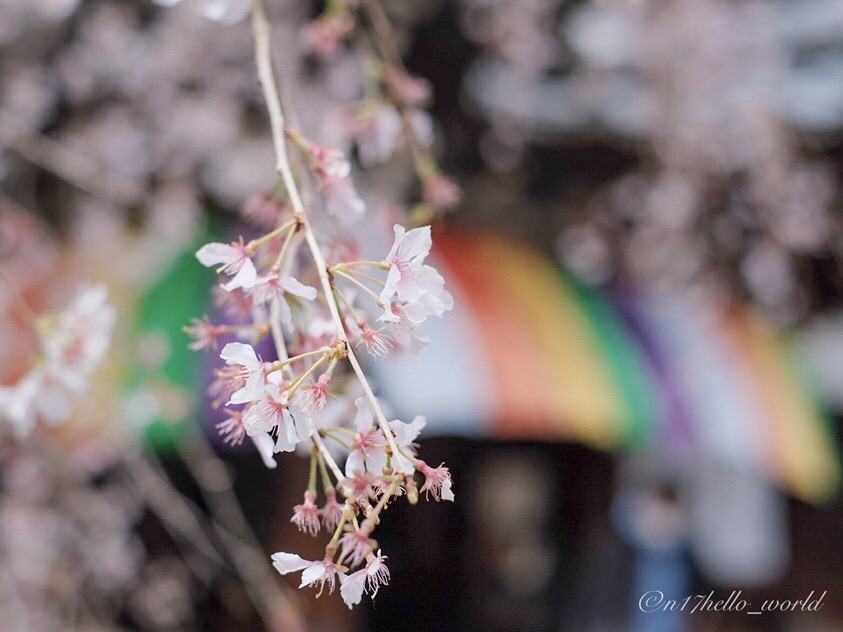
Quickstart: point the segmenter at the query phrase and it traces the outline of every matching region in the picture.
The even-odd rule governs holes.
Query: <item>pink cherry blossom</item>
[[[246,431],[243,425],[243,419],[244,411],[226,409],[225,411],[228,416],[223,422],[216,424],[215,428],[223,439],[224,443],[232,446],[239,445],[243,440],[246,435]]]
[[[299,411],[294,415],[290,408],[285,391],[277,383],[267,382],[259,399],[252,404],[244,415],[243,422],[246,431],[250,436],[262,433],[270,432],[277,429],[277,437],[274,452],[292,452],[298,443],[311,435],[314,429],[313,423],[311,419]]]
[[[375,495],[372,488],[375,478],[371,472],[366,472],[357,470],[342,481],[342,489],[345,496],[364,506],[368,504],[369,499]]]
[[[332,559],[327,556],[322,561],[308,561],[295,554],[280,552],[272,555],[273,565],[282,575],[302,570],[302,581],[299,587],[311,586],[318,583],[321,592],[327,583],[329,589],[329,593],[333,592],[338,577],[341,582],[345,577],[344,573],[340,572]]]
[[[356,114],[352,127],[352,135],[357,145],[360,162],[366,167],[373,167],[386,161],[390,158],[401,141],[403,132],[403,120],[395,107],[384,102],[370,102]]]
[[[415,442],[426,424],[426,419],[422,416],[416,416],[412,422],[406,423],[399,420],[390,421],[388,425],[393,433],[395,442],[399,449],[399,454],[393,455],[392,464],[393,470],[397,473],[411,475],[414,470],[414,464],[406,457],[415,457],[417,446]]]
[[[221,308],[224,314],[230,319],[236,322],[248,322],[253,316],[253,309],[254,305],[252,296],[241,288],[236,288],[230,291],[226,290],[220,286],[215,286],[212,291],[214,299],[214,304]]]
[[[228,404],[239,404],[257,400],[263,396],[266,379],[265,364],[260,360],[251,345],[237,342],[227,344],[223,349],[220,356],[230,367],[234,367],[234,371],[225,374],[226,378],[237,385],[237,389],[232,392]]]
[[[379,319],[388,322],[400,321],[400,316],[396,314],[392,307],[393,300],[397,302],[409,320],[415,324],[421,324],[430,314],[438,316],[453,308],[453,298],[444,288],[444,280],[434,268],[423,263],[429,252],[432,245],[430,227],[422,227],[407,231],[397,223],[394,227],[395,241],[385,261],[390,267],[385,285],[379,297],[384,307],[384,313]]]
[[[361,602],[368,576],[366,568],[363,568],[340,579],[341,583],[340,593],[346,605],[350,609]]]
[[[385,357],[393,345],[391,338],[384,332],[383,328],[374,329],[366,322],[362,322],[360,326],[360,331],[358,345],[363,345],[372,357]]]
[[[372,592],[373,598],[381,585],[387,585],[390,577],[389,571],[384,562],[388,557],[381,555],[380,549],[376,555],[370,551],[367,556],[367,566],[351,574],[341,578],[341,596],[349,609],[360,603],[363,594],[367,589]]]
[[[251,254],[241,239],[239,242],[232,242],[231,244],[211,243],[205,245],[197,251],[196,257],[202,265],[207,267],[220,266],[219,271],[233,277],[230,281],[222,286],[226,290],[232,290],[236,288],[250,288],[255,285],[257,278],[257,271],[251,258]]]
[[[360,528],[351,530],[344,534],[340,540],[344,558],[348,559],[351,566],[355,566],[363,562],[372,551],[376,543],[368,536],[371,534],[372,526],[370,522],[364,520]]]
[[[314,536],[317,535],[320,529],[319,511],[315,503],[316,493],[308,490],[305,494],[303,503],[294,507],[294,514],[290,521],[298,527],[300,531],[309,533]]]
[[[325,58],[330,58],[338,51],[341,44],[351,33],[355,26],[355,20],[349,12],[344,11],[338,14],[323,16],[312,22],[304,29],[304,40],[307,47],[313,52]]]
[[[387,457],[384,447],[386,440],[381,430],[373,425],[374,413],[366,397],[359,397],[355,402],[357,413],[354,420],[356,432],[346,464],[346,475],[351,477],[360,472],[367,471],[377,476],[381,475],[386,464]]]
[[[367,565],[366,570],[368,582],[368,588],[375,594],[380,586],[389,584],[390,573],[385,563],[387,556],[382,555],[380,549],[374,554],[370,554],[367,558]]]
[[[276,298],[278,299],[280,318],[289,331],[293,330],[292,312],[286,298],[287,293],[309,301],[315,300],[317,294],[317,290],[300,282],[292,276],[281,276],[277,273],[271,273],[257,278],[254,286],[250,292],[256,305],[262,305]]]
[[[240,209],[240,215],[247,221],[267,230],[271,230],[278,225],[284,206],[267,193],[259,193],[249,197]]]
[[[425,481],[420,491],[432,495],[435,500],[443,500],[454,501],[454,495],[451,489],[452,482],[450,473],[447,467],[441,465],[437,468],[432,468],[423,461],[417,460],[415,468],[425,476]]]
[[[390,310],[394,317],[388,323],[390,337],[400,347],[415,353],[429,343],[429,339],[422,334],[417,323],[408,316],[408,306],[411,313],[413,310],[413,304],[407,304],[392,303]],[[415,318],[419,315],[414,314]]]
[[[269,383],[264,386],[264,391],[259,399],[253,402],[244,415],[243,423],[248,435],[271,432],[276,428],[282,429],[287,427],[287,419],[290,414],[287,406],[288,402],[284,394],[280,389],[278,385]]]
[[[347,226],[357,221],[365,215],[366,207],[350,178],[327,175],[323,178],[321,189],[325,197],[325,203],[328,214],[340,221],[343,225]]]
[[[351,166],[346,156],[343,152],[333,148],[322,147],[312,144],[307,149],[314,171],[322,177],[338,178],[343,179],[349,177],[351,170]]]
[[[452,179],[437,173],[424,178],[422,182],[422,193],[424,200],[433,206],[438,209],[445,210],[451,209],[457,206],[460,202],[462,198],[462,190]]]
[[[327,530],[335,530],[340,523],[345,508],[336,500],[336,494],[334,490],[326,491],[326,501],[321,511],[323,523]]]
[[[305,389],[303,397],[303,402],[302,411],[307,413],[313,410],[323,410],[328,398],[332,396],[329,390],[331,376],[326,372],[321,375],[316,382]]]
[[[229,327],[222,325],[214,325],[206,316],[202,319],[192,319],[192,327],[184,327],[184,331],[195,340],[188,345],[188,348],[195,351],[208,348],[217,348],[218,340],[219,337],[229,332]]]
[[[413,76],[395,67],[392,67],[387,70],[384,80],[390,96],[404,106],[414,107],[426,105],[430,100],[432,95],[431,86],[428,81],[422,78]]]

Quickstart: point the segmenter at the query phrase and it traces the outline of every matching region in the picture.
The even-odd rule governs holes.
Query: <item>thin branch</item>
[[[295,598],[286,586],[282,587],[275,579],[258,540],[243,513],[233,489],[233,484],[224,462],[218,458],[204,434],[198,429],[191,433],[191,442],[186,446],[179,444],[180,455],[198,484],[209,511],[213,517],[215,529],[222,539],[251,599],[266,622],[284,620],[291,628],[304,629]]]
[[[144,188],[129,178],[113,171],[60,142],[53,140],[30,126],[16,114],[6,108],[0,107],[0,143],[9,147],[28,161],[54,174],[79,189],[93,196],[121,207],[132,206],[145,198]]]
[[[252,23],[255,42],[255,60],[269,115],[276,158],[276,168],[285,185],[295,214],[301,221],[307,243],[314,261],[326,301],[337,331],[338,340],[344,343],[348,359],[359,379],[377,417],[380,427],[387,439],[389,455],[398,454],[398,448],[388,423],[348,340],[336,301],[332,291],[327,266],[301,199],[300,193],[291,169],[287,152],[284,117],[279,89],[274,74],[271,53],[271,29],[262,0],[252,0]]]
[[[220,554],[210,539],[198,516],[198,511],[192,507],[190,501],[173,488],[163,473],[159,471],[140,454],[131,454],[127,452],[124,456],[124,462],[139,492],[148,506],[162,522],[165,528],[176,541],[184,541],[215,564],[228,570],[233,570]],[[203,571],[197,574],[206,575]]]

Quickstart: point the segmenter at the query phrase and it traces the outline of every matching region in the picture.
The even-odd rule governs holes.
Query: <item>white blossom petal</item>
[[[365,583],[367,578],[367,571],[365,568],[347,576],[341,576],[341,587],[340,591],[343,599],[346,604],[350,609],[355,605],[360,603],[363,595]]]
[[[293,277],[289,276],[279,278],[279,283],[285,292],[298,296],[307,300],[314,300],[317,295],[317,290],[310,286],[305,285]]]
[[[203,266],[210,267],[217,265],[227,264],[238,259],[240,255],[239,251],[230,245],[226,244],[213,242],[205,245],[196,252],[196,257]]]
[[[260,433],[250,437],[259,453],[266,467],[270,469],[275,469],[277,464],[273,456],[273,441],[270,435],[266,433]]]
[[[314,564],[313,562],[305,560],[299,556],[290,553],[279,552],[272,554],[271,558],[273,562],[273,566],[283,575],[304,569]]]

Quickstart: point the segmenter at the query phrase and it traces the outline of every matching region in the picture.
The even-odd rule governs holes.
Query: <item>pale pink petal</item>
[[[391,310],[391,305],[392,297],[396,294],[398,285],[401,280],[401,273],[397,266],[392,265],[389,270],[385,284],[379,296],[380,302],[384,304],[385,313],[378,319],[385,321],[398,321],[398,316],[393,314]]]
[[[325,566],[321,563],[315,563],[304,569],[302,573],[302,581],[300,587],[304,587],[319,581],[327,579],[327,574]]]
[[[357,473],[365,471],[364,460],[364,456],[361,450],[352,450],[347,459],[345,468],[347,477],[352,477]]]
[[[445,479],[442,483],[441,488],[441,499],[453,502],[455,498],[454,494],[451,488],[453,482],[449,479]]]
[[[413,261],[420,264],[429,253],[432,246],[431,230],[429,226],[412,229],[406,233],[398,246],[396,257],[402,260]],[[396,231],[396,239],[398,234]]]
[[[317,291],[315,288],[303,284],[293,277],[289,276],[279,278],[279,284],[286,292],[311,301],[315,299],[317,295]]]
[[[243,259],[243,262],[237,274],[227,283],[221,286],[226,290],[231,291],[237,288],[241,288],[248,289],[254,287],[257,280],[257,271],[251,259],[247,257]]]
[[[235,342],[226,344],[219,356],[230,365],[239,364],[250,370],[255,370],[261,366],[256,354],[252,346],[244,343]]]
[[[196,257],[202,265],[209,267],[222,264],[227,264],[240,258],[242,254],[238,249],[226,244],[218,243],[210,243],[205,245],[196,252]]]
[[[368,400],[364,397],[360,397],[355,400],[355,404],[357,411],[354,422],[354,424],[357,430],[362,433],[371,429],[374,416],[374,412]]]
[[[394,235],[394,242],[385,260],[390,263],[394,260],[400,245],[406,233],[405,228],[399,224],[395,224],[393,227]]]

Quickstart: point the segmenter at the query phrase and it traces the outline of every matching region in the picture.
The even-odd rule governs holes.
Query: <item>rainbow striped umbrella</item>
[[[654,448],[666,459],[680,462],[697,453],[731,466],[761,471],[799,498],[810,501],[824,500],[836,492],[842,474],[836,443],[820,405],[805,384],[790,341],[746,308],[720,305],[689,306],[678,301],[652,298],[619,287],[603,293],[585,288],[544,256],[508,238],[449,230],[436,235],[434,257],[455,297],[455,312],[424,326],[432,342],[417,355],[374,362],[372,368],[397,417],[427,414],[428,432],[508,439],[521,438],[577,442],[602,450],[619,451]]]

